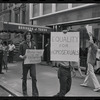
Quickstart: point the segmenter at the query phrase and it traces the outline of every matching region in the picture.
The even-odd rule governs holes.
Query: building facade
[[[30,4],[30,23],[33,25],[50,26],[49,27],[53,28],[53,31],[60,31],[60,32],[65,29],[69,26],[71,27],[71,29],[76,31],[76,30],[80,32],[80,52],[81,64],[82,66],[86,66],[87,49],[86,46],[86,39],[88,38],[87,31],[85,27],[87,24],[91,26],[92,26],[93,34],[97,39],[98,41],[98,47],[100,48],[100,16],[100,4],[94,3],[33,3],[35,4]],[[49,35],[45,37],[43,38],[49,37]]]
[[[22,40],[23,42],[23,33],[27,30],[31,30],[34,36],[34,40],[36,43],[38,49],[40,49],[44,48],[44,35],[45,33],[49,34],[48,33],[51,29],[48,27],[39,26],[35,25],[31,25],[29,17],[30,13],[29,10],[30,6],[29,8],[29,3],[0,3],[0,22],[3,22],[3,26],[1,23],[0,26],[0,38],[2,38],[5,42],[5,40],[9,42],[11,40],[12,40],[16,47],[16,53],[18,53],[19,47],[19,42],[20,44]],[[6,37],[5,39],[5,35],[7,35]],[[6,38],[11,37],[8,39]],[[2,26],[3,28],[3,29],[1,28]],[[10,33],[10,37],[9,35]],[[18,56],[17,57],[18,59]]]
[[[25,3],[0,3],[0,21],[11,22],[20,23],[25,24],[29,24],[29,4]]]

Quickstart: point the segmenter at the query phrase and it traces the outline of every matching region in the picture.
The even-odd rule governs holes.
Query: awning
[[[49,33],[53,30],[49,27],[42,26],[38,26],[26,24],[15,23],[9,22],[0,22],[0,31],[4,30],[7,31],[17,31],[18,32],[23,31],[23,32],[27,30],[31,30],[33,33]]]

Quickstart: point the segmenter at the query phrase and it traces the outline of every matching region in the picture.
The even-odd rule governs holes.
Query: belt
[[[70,69],[70,67],[65,67],[67,66],[60,65],[61,68],[66,69]]]

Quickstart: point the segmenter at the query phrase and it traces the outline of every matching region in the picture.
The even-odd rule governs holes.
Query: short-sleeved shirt
[[[15,45],[14,44],[10,44],[8,45],[9,47],[9,51],[13,51],[15,49]]]

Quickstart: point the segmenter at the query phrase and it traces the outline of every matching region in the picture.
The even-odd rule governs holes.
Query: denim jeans
[[[22,85],[23,95],[27,95],[27,76],[29,69],[30,71],[30,75],[32,79],[32,96],[38,96],[39,95],[36,83],[37,82],[36,77],[36,68],[35,64],[28,64],[24,65],[23,63],[23,74]]]

